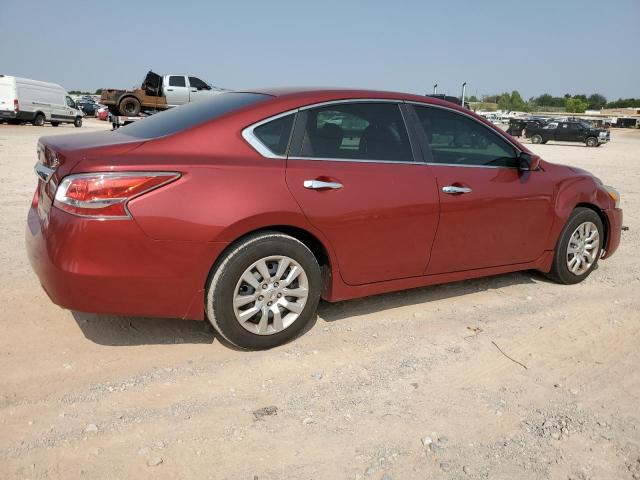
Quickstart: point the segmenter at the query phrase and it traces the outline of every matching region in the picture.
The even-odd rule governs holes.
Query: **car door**
[[[438,197],[435,180],[428,167],[414,161],[412,147],[400,107],[397,102],[356,101],[334,103],[300,111],[297,118],[293,144],[287,163],[286,176],[287,185],[311,224],[321,231],[329,241],[337,257],[340,274],[346,283],[356,285],[422,275],[427,265],[438,222]]]
[[[165,93],[166,100],[168,105],[173,106],[181,105],[189,102],[189,88],[188,88],[185,76],[170,75],[168,78],[168,84]]]
[[[422,135],[426,159],[436,179],[440,201],[440,216],[437,234],[426,273],[435,274],[530,262],[540,257],[543,253],[553,218],[552,204],[553,186],[543,171],[520,171],[517,167],[517,149],[495,130],[470,115],[442,107],[414,105],[418,129]]]
[[[574,141],[573,138],[575,131],[570,128],[570,124],[567,122],[560,122],[555,132],[555,140],[562,141]]]
[[[192,102],[210,97],[214,94],[211,86],[197,77],[190,76],[188,77],[189,85],[190,102]]]

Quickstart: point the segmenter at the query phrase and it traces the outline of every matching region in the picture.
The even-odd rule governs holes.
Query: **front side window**
[[[413,161],[412,152],[403,119],[398,105],[394,103],[376,103],[358,102],[337,104],[306,110],[306,119],[300,157],[354,160]]]
[[[183,76],[170,76],[169,79],[169,86],[176,87],[184,87],[186,86],[185,77]]]
[[[284,156],[286,153],[294,120],[294,113],[274,120],[257,127],[253,130],[254,135],[273,153]]]
[[[76,104],[75,103],[71,98],[67,96],[66,98],[66,102],[69,107],[72,108],[76,108]]]
[[[190,75],[189,80],[190,86],[197,89],[198,90],[209,90],[212,88],[205,82],[196,77],[191,77]]]
[[[473,165],[484,166],[517,167],[518,163],[516,151],[508,142],[492,131],[488,127],[469,117],[452,111],[439,108],[414,106],[414,107],[430,148],[433,163],[456,165]]]

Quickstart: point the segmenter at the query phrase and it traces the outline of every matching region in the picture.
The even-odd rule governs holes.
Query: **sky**
[[[640,96],[640,0],[565,0],[494,1],[468,0],[413,1],[391,0],[252,1],[136,0],[0,0],[0,73],[59,83],[69,90],[94,90],[101,87],[128,88],[139,86],[149,68],[160,74],[194,74],[214,85],[232,89],[252,89],[282,86],[334,86],[389,90],[423,94],[432,92],[436,82],[439,92],[459,96],[462,82],[467,82],[467,95],[493,94],[518,89],[524,98],[546,93],[557,95],[599,92],[611,99]]]

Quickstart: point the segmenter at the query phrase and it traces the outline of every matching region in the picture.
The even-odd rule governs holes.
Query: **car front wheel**
[[[293,237],[277,232],[262,232],[247,237],[231,247],[218,262],[207,285],[206,312],[209,320],[223,338],[237,347],[250,350],[268,349],[283,344],[300,335],[315,317],[316,309],[320,298],[321,282],[320,268],[314,255],[307,246]]]
[[[537,134],[534,134],[531,138],[532,143],[536,144],[540,144],[542,143],[542,139],[541,135]]]
[[[590,137],[586,139],[586,143],[585,141],[587,147],[594,147],[598,146],[598,142],[597,138],[593,137]]]
[[[552,268],[548,275],[552,280],[565,284],[576,284],[587,278],[591,272],[595,269],[602,250],[604,238],[604,229],[602,221],[596,212],[588,208],[579,207],[574,210],[563,230],[557,244]]]

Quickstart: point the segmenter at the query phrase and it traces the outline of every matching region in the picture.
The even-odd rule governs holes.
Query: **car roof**
[[[391,91],[346,88],[338,87],[277,87],[252,90],[246,90],[241,93],[254,93],[272,96],[282,100],[295,100],[301,102],[301,104],[335,100],[350,99],[385,99],[405,101],[413,101],[445,106],[449,107],[453,106],[460,110],[469,111],[467,108],[463,109],[454,103],[436,98],[414,94]]]

